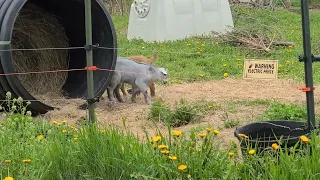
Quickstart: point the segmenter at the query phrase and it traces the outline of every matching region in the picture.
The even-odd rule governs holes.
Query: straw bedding
[[[13,32],[12,43],[12,49],[27,49],[50,48],[56,48],[69,47],[68,43],[68,39],[65,33],[64,28],[60,23],[58,18],[44,9],[33,4],[27,3],[22,9],[15,23]],[[68,50],[38,50],[36,51],[13,51],[13,64],[16,72],[29,72],[53,70],[57,70],[68,69],[69,59],[69,55]],[[61,89],[65,82],[67,77],[67,72],[59,72],[55,73],[30,74],[26,75],[18,75],[19,80],[26,90],[35,97],[39,99],[44,99],[57,98],[62,96],[62,92]]]

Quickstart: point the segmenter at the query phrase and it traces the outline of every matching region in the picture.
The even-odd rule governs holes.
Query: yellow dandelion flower
[[[144,49],[146,47],[142,46],[141,48]]]
[[[182,131],[176,130],[171,131],[173,132],[173,135],[179,137],[182,133]]]
[[[290,44],[289,48],[291,49],[292,47]]]
[[[159,145],[158,148],[161,149],[167,149],[169,147],[166,145]]]
[[[234,155],[234,153],[233,152],[229,152],[228,155],[229,157],[233,157]]]
[[[52,120],[52,124],[58,124],[58,121],[54,120]]]
[[[202,138],[206,137],[206,134],[204,133],[199,133],[198,136]]]
[[[280,148],[280,147],[277,143],[273,143],[272,146],[272,148],[276,150]]]
[[[205,46],[204,42],[202,45],[203,46]]]
[[[74,137],[74,141],[78,141],[78,137]]]
[[[250,156],[251,155],[254,155],[255,154],[255,150],[253,149],[249,151]]]
[[[6,163],[8,164],[12,162],[12,160],[5,160],[5,164]]]
[[[208,109],[212,109],[214,107],[212,105],[208,105]]]
[[[4,180],[14,180],[14,178],[9,176],[7,177],[5,177]]]
[[[214,130],[214,132],[213,130],[214,134],[218,135],[219,133],[220,135],[220,131],[218,130]]]
[[[249,138],[247,135],[243,134],[239,134],[239,136],[245,138]]]
[[[75,133],[74,138],[78,138],[78,135],[76,134]]]
[[[227,64],[225,64],[222,66],[227,67]]]
[[[310,141],[311,140],[307,137],[303,135],[304,136],[300,136],[300,140],[304,143],[309,143]]]
[[[24,162],[22,163],[26,163],[27,164],[31,162],[31,159],[26,159],[22,161]]]
[[[189,46],[192,44],[188,43],[185,45]]]
[[[201,77],[202,77],[206,76],[203,74],[198,75]]]
[[[152,138],[153,143],[154,142],[157,142],[161,140],[161,136],[156,136]]]
[[[61,126],[63,124],[61,122],[57,122],[57,124],[55,125]]]
[[[63,133],[67,133],[68,131],[64,129],[65,130],[60,131]]]
[[[159,151],[163,154],[169,154],[169,151],[165,149],[166,150]]]
[[[167,157],[171,160],[177,160],[177,157],[175,156],[169,156]]]
[[[121,147],[122,151],[124,151],[124,146]]]
[[[230,75],[228,73],[224,73],[223,75],[224,77],[228,77]]]
[[[209,133],[211,130],[211,128],[206,128],[205,130]]]
[[[200,54],[202,52],[198,51],[197,54]]]
[[[71,125],[73,126],[70,126],[71,129],[75,129],[75,126]]]
[[[62,122],[63,124],[67,124],[67,120],[63,120]]]
[[[178,168],[178,170],[182,171],[186,169],[187,169],[187,165],[181,164],[183,165],[179,165]]]
[[[41,141],[44,137],[43,135],[38,135],[37,138],[37,140]]]

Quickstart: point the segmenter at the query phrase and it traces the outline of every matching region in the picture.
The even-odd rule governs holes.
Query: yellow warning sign
[[[244,69],[243,78],[246,79],[277,79],[278,71],[278,60],[262,60],[250,59],[246,59],[244,63]]]

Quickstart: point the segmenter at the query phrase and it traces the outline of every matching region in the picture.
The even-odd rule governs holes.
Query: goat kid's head
[[[158,68],[160,72],[160,78],[162,82],[166,84],[168,82],[169,78],[169,74],[168,69],[164,68]]]

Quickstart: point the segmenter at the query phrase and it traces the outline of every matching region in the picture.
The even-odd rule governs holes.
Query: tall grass
[[[71,126],[65,121],[58,121],[54,120],[50,122],[34,119],[30,116],[30,112],[21,111],[16,104],[17,100],[10,101],[11,111],[7,112],[4,120],[0,126],[0,159],[1,163],[0,178],[11,177],[15,179],[51,180],[66,179],[70,180],[93,179],[318,179],[320,171],[319,167],[320,163],[319,138],[315,136],[305,144],[301,140],[297,145],[302,143],[307,147],[296,153],[287,154],[290,149],[272,149],[263,154],[258,154],[251,150],[249,155],[244,149],[244,156],[238,155],[239,147],[233,144],[224,148],[220,147],[222,134],[217,130],[208,127],[200,131],[184,132],[169,128],[169,136],[164,136],[159,132],[149,137],[147,133],[146,140],[140,139],[132,134],[123,132],[116,128],[111,126],[100,128],[96,125],[77,127]],[[274,155],[280,151],[280,157]],[[25,109],[24,104],[20,109]]]

